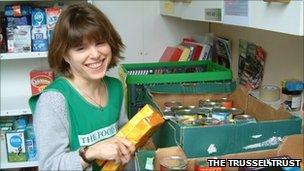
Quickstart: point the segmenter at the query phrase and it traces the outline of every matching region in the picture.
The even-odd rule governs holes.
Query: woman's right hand
[[[97,143],[89,147],[87,151],[86,157],[90,160],[98,159],[103,160],[112,160],[116,162],[116,163],[120,163],[125,164],[129,162],[133,155],[136,149],[135,148],[134,144],[128,140],[124,138],[118,137],[113,137],[106,140]]]

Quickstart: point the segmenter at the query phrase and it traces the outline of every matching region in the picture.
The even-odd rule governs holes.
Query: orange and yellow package
[[[156,129],[160,127],[163,122],[164,124],[164,120],[162,116],[159,112],[158,110],[147,104],[146,104],[133,118],[120,129],[116,135],[116,136],[126,138],[135,144],[136,149],[142,147],[145,143],[151,136],[156,130]],[[98,160],[97,163],[100,166],[104,165],[101,170],[112,170],[116,171],[118,170],[122,170],[124,166],[117,164],[113,161],[106,161]]]

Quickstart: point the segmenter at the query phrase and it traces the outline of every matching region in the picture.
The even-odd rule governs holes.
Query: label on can
[[[236,115],[234,118],[234,122],[238,124],[241,123],[255,123],[256,121],[257,120],[253,117],[249,115],[245,114],[243,115]]]
[[[172,107],[181,106],[182,106],[181,102],[176,101],[172,100],[174,101],[169,101],[164,103],[165,108],[167,109],[171,109]]]

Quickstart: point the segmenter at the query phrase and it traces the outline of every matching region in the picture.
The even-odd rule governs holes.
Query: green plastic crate
[[[145,105],[145,100],[144,100],[146,89],[159,89],[170,92],[175,91],[192,94],[199,93],[229,93],[235,90],[236,84],[232,79],[232,72],[231,70],[210,61],[187,61],[185,62],[165,62],[145,63],[123,64],[119,66],[119,74],[127,94],[126,98],[128,118],[130,118],[141,108]]]
[[[147,84],[170,83],[190,82],[209,81],[215,81],[232,80],[232,72],[231,70],[210,61],[187,61],[185,62],[164,62],[146,63],[124,64],[120,65],[120,75],[123,79],[125,76],[125,80],[127,84]]]

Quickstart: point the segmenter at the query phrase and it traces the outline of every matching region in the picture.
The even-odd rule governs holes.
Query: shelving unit
[[[38,165],[38,161],[34,161],[20,162],[10,163],[1,161],[1,164],[0,169],[11,169],[20,168],[33,167],[37,167]]]
[[[31,86],[29,73],[33,70],[48,70],[49,68],[47,61],[48,51],[42,52],[13,53],[0,53],[1,85],[1,110],[0,117],[17,117],[21,115],[32,115],[28,104],[28,101],[31,95]],[[7,157],[6,143],[5,136],[5,132],[0,132],[0,144],[1,148],[0,153],[0,170],[5,169],[15,169],[31,167],[38,167],[38,161],[12,162],[8,162]],[[5,5],[22,3],[30,4],[34,6],[39,6],[44,7],[60,5],[65,4],[72,4],[86,0],[69,1],[59,0],[50,1],[40,0],[12,0],[1,0],[0,11],[4,11]]]
[[[26,115],[31,114],[30,108],[29,107],[27,103],[28,103],[29,96],[13,96],[9,97],[1,97],[1,112],[0,116],[11,116]]]
[[[1,53],[0,55],[0,59],[3,60],[19,59],[23,59],[40,58],[46,58],[47,56],[47,52],[29,52],[27,53]]]

